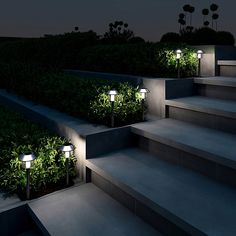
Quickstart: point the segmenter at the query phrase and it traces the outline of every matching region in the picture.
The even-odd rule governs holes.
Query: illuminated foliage
[[[44,192],[49,187],[55,187],[65,179],[65,159],[62,153],[58,152],[58,146],[66,143],[66,140],[53,134],[38,126],[24,119],[21,115],[9,110],[4,107],[0,107],[0,147],[1,145],[0,154],[0,187],[11,193],[17,192],[20,193],[24,191],[26,186],[26,174],[21,162],[19,159],[19,155],[25,152],[30,151],[34,152],[37,158],[33,163],[31,171],[31,190],[33,193],[40,192]],[[74,168],[75,164],[75,156],[70,161],[70,175],[71,177],[75,176],[75,172]]]

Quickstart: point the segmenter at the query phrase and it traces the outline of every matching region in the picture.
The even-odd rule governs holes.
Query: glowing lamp
[[[108,93],[109,96],[110,94],[110,101],[113,102],[115,101],[115,96],[118,94],[116,90],[110,90]]]
[[[180,59],[182,52],[179,48],[177,51],[176,49],[176,58],[179,59]]]
[[[203,55],[203,51],[202,50],[198,50],[197,53],[198,60],[199,59],[201,59]]]
[[[32,153],[27,153],[20,155],[19,159],[25,164],[25,168],[28,169],[32,168],[31,167],[31,162],[36,159],[36,156]]]

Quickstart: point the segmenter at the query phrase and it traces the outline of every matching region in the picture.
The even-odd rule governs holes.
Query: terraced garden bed
[[[32,198],[40,196],[61,188],[65,187],[66,177],[65,165],[66,163],[64,154],[59,151],[58,147],[68,142],[67,140],[53,133],[52,133],[38,125],[30,122],[21,115],[3,106],[0,106],[0,184],[0,188],[9,194],[16,193],[23,199],[25,198],[26,180],[26,171],[18,157],[23,153],[33,152],[37,158],[33,163],[31,170],[31,196]],[[69,175],[72,184],[72,180],[75,176],[75,164],[76,160],[73,155],[69,162]]]

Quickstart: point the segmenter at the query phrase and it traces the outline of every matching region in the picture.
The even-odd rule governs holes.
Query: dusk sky
[[[161,35],[169,31],[178,32],[179,27],[177,22],[178,18],[178,14],[182,12],[182,6],[189,3],[195,7],[195,11],[193,15],[193,25],[197,27],[202,26],[202,18],[201,9],[208,8],[211,3],[215,3],[219,5],[218,15],[219,13],[218,29],[232,32],[236,37],[236,13],[235,15],[236,4],[235,0],[218,0],[214,1],[200,0],[187,1],[185,0],[37,0],[8,0],[6,1],[1,1],[0,16],[0,36],[12,36],[35,37],[39,37],[45,34],[57,34],[72,31],[76,25],[82,31],[86,31],[91,29],[102,35],[108,28],[108,24],[116,20],[122,20],[128,23],[131,30],[133,30],[136,36],[140,36],[147,40],[154,41],[159,41]]]

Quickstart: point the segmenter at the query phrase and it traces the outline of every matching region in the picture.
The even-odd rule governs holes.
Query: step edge
[[[173,147],[177,149],[181,150],[208,160],[227,167],[231,168],[236,170],[236,161],[231,160],[223,156],[218,155],[213,153],[208,152],[201,149],[190,146],[186,144],[181,143],[174,140],[168,139],[156,134],[147,133],[146,131],[144,132],[140,129],[136,127],[131,127],[131,132],[132,132],[137,135],[142,136],[144,137],[168,146]]]
[[[179,217],[172,213],[168,210],[164,208],[159,205],[135,190],[131,187],[117,180],[109,173],[105,171],[101,168],[97,166],[92,163],[91,162],[92,159],[88,159],[90,160],[86,160],[86,167],[95,172],[113,184],[117,187],[124,191],[135,199],[139,201],[145,205],[152,210],[153,210],[172,223],[178,227],[191,235],[202,236],[206,236],[207,234],[193,226]]]

